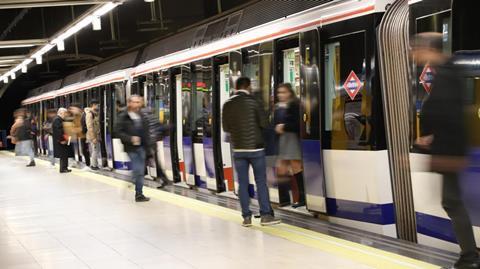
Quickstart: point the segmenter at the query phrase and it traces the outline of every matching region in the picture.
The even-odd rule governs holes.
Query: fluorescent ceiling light
[[[98,31],[102,29],[101,22],[101,18],[98,16],[94,16],[93,19],[92,23],[92,27],[94,31]]]
[[[63,40],[59,40],[56,44],[57,44],[57,47],[58,51],[65,51],[65,44]]]
[[[28,69],[27,71],[27,65],[22,65],[21,71],[23,72],[21,73],[27,73]]]
[[[41,65],[42,63],[42,55],[38,55],[36,56],[35,57],[36,63],[37,65]]]
[[[12,80],[16,79],[16,75],[15,72],[12,72],[11,75]]]
[[[7,84],[9,80],[8,81],[8,76],[4,76],[3,81],[6,85]]]
[[[1,49],[6,48],[25,48],[37,46],[36,44],[14,44],[10,45],[0,45],[0,47]]]
[[[117,2],[109,2],[104,4],[85,17],[69,28],[62,33],[53,38],[53,40],[45,45],[40,49],[33,54],[29,56],[31,58],[28,63],[23,62],[23,63],[18,65],[13,69],[3,75],[3,77],[7,76],[8,80],[8,74],[14,74],[11,76],[15,76],[15,71],[24,70],[30,62],[31,63],[34,58],[37,64],[42,64],[42,56],[56,46],[60,52],[65,49],[64,39],[65,40],[78,32],[87,26],[91,24],[93,25],[94,29],[101,29],[101,21],[100,17],[104,15],[112,10],[116,7],[121,4],[122,0]],[[13,44],[11,45],[30,47],[36,46],[34,44],[30,44]],[[10,46],[11,44],[0,44],[0,49],[2,45],[3,46]]]

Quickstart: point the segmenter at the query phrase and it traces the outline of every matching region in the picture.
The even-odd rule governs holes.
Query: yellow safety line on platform
[[[274,236],[280,237],[300,244],[350,259],[375,268],[384,269],[416,268],[421,269],[439,269],[439,266],[434,265],[397,254],[392,253],[364,245],[320,233],[291,225],[283,224],[267,227],[262,226],[258,223],[254,222],[252,228]],[[144,192],[147,196],[181,207],[190,209],[204,214],[240,224],[242,220],[239,212],[235,210],[164,191],[145,187]],[[88,178],[114,187],[131,189],[132,184],[121,180],[90,172],[84,172],[78,169],[73,169],[72,174],[79,176]],[[47,165],[50,162],[36,159],[43,165]],[[2,152],[6,155],[14,155],[11,153]]]

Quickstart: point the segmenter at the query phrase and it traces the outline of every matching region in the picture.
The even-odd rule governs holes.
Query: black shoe
[[[145,196],[142,193],[141,195],[137,195],[135,198],[135,201],[138,202],[146,202],[150,201],[150,198]]]
[[[282,222],[280,220],[275,218],[274,216],[270,215],[265,215],[261,216],[261,225],[264,226],[269,226],[279,224]]]
[[[453,267],[451,267],[449,268],[456,269],[480,269],[480,261],[474,261],[476,262],[460,260],[458,261],[457,261]]]
[[[99,170],[99,168],[95,166],[94,166],[90,167],[90,168],[95,171]]]
[[[242,223],[242,226],[245,227],[251,227],[252,225],[252,220],[251,216],[247,216],[249,217],[244,217],[244,219]]]
[[[28,165],[25,166],[27,167],[35,167],[36,165],[35,161],[31,161]]]
[[[293,204],[292,203],[292,208],[298,208],[306,205],[306,203],[304,202],[298,202]]]
[[[73,171],[69,169],[68,169],[64,170],[60,170],[60,173],[69,173]]]

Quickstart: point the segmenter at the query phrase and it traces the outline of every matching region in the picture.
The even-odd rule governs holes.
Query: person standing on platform
[[[143,187],[145,172],[146,153],[150,145],[148,122],[141,113],[141,109],[143,105],[143,98],[138,95],[132,95],[128,100],[127,109],[121,112],[118,117],[118,120],[115,126],[115,133],[117,137],[119,137],[124,146],[124,150],[128,155],[132,165],[132,177],[135,184],[135,202],[146,202],[151,199],[143,195]]]
[[[416,144],[422,148],[429,150],[432,154],[431,163],[431,170],[443,175],[442,206],[450,218],[456,238],[461,249],[460,258],[455,264],[453,268],[458,269],[480,269],[480,261],[474,236],[471,220],[463,202],[460,184],[460,176],[467,166],[467,152],[469,148],[465,113],[466,88],[460,67],[454,64],[455,59],[443,53],[443,35],[439,33],[423,33],[415,36],[412,46],[412,54],[418,65],[428,65],[435,70],[430,96],[423,105],[420,117],[422,135],[417,139]]]
[[[300,114],[300,103],[290,83],[280,84],[277,90],[278,103],[275,112],[275,130],[278,136],[278,149],[277,176],[286,176],[291,177],[289,181],[292,192],[293,202],[292,207],[295,208],[305,206],[305,195],[303,177],[303,172],[302,155],[300,139]],[[282,194],[289,200],[290,196],[288,192],[282,191]]]
[[[222,117],[224,131],[230,134],[231,139],[233,146],[233,154],[235,166],[239,182],[239,195],[243,219],[243,226],[248,227],[252,225],[252,213],[249,207],[250,202],[249,185],[249,167],[252,166],[255,178],[257,190],[258,202],[260,206],[261,225],[273,225],[281,222],[273,216],[266,179],[266,163],[264,146],[263,131],[266,126],[266,119],[264,111],[258,102],[251,94],[251,82],[249,78],[245,77],[240,77],[236,82],[236,93],[223,105],[223,119]]]
[[[48,155],[50,162],[52,168],[55,168],[55,161],[53,143],[53,130],[52,126],[54,118],[55,118],[57,113],[55,109],[49,109],[47,112],[47,118],[45,122],[43,123],[42,128],[43,133],[44,137],[44,142],[47,146],[48,150]]]
[[[99,168],[98,159],[101,155],[100,148],[100,124],[98,111],[99,109],[99,102],[93,98],[90,103],[90,107],[85,108],[85,119],[87,128],[86,139],[89,145],[89,152],[91,156],[91,164],[90,168],[93,170],[98,170]]]
[[[27,164],[27,167],[32,167],[36,166],[35,160],[34,158],[33,143],[30,125],[26,116],[26,109],[19,109],[14,113],[15,121],[10,130],[10,134],[12,141],[15,145],[15,150],[16,156],[28,156],[30,159],[29,164]]]
[[[80,149],[79,140],[83,136],[81,118],[82,120],[82,110],[79,104],[73,103],[68,108],[71,124],[71,127],[68,133],[71,137],[71,144],[74,151],[80,160],[81,153],[80,155]],[[71,159],[72,167],[76,168],[80,168],[80,161],[75,159],[75,157]]]
[[[68,167],[68,158],[74,156],[73,151],[70,143],[71,139],[66,134],[64,130],[64,122],[68,112],[67,108],[60,108],[57,113],[57,115],[54,119],[52,125],[53,138],[54,142],[53,141],[54,147],[54,157],[60,159],[60,173],[68,173],[72,171]]]

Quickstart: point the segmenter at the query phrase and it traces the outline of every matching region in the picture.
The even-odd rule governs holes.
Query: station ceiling
[[[17,104],[26,95],[29,90],[62,78],[70,74],[86,68],[106,59],[141,45],[174,33],[184,28],[238,7],[252,0],[156,0],[150,3],[143,0],[115,0],[123,3],[112,11],[101,18],[101,31],[93,31],[91,26],[87,27],[74,36],[65,40],[65,51],[60,52],[55,48],[44,56],[42,64],[29,66],[28,73],[24,74],[17,72],[17,78],[6,86],[0,86],[0,114],[6,101],[8,105]],[[97,5],[102,5],[111,1],[105,0],[0,0],[0,75],[17,65],[38,48],[46,43],[54,35],[80,17],[91,11]]]

